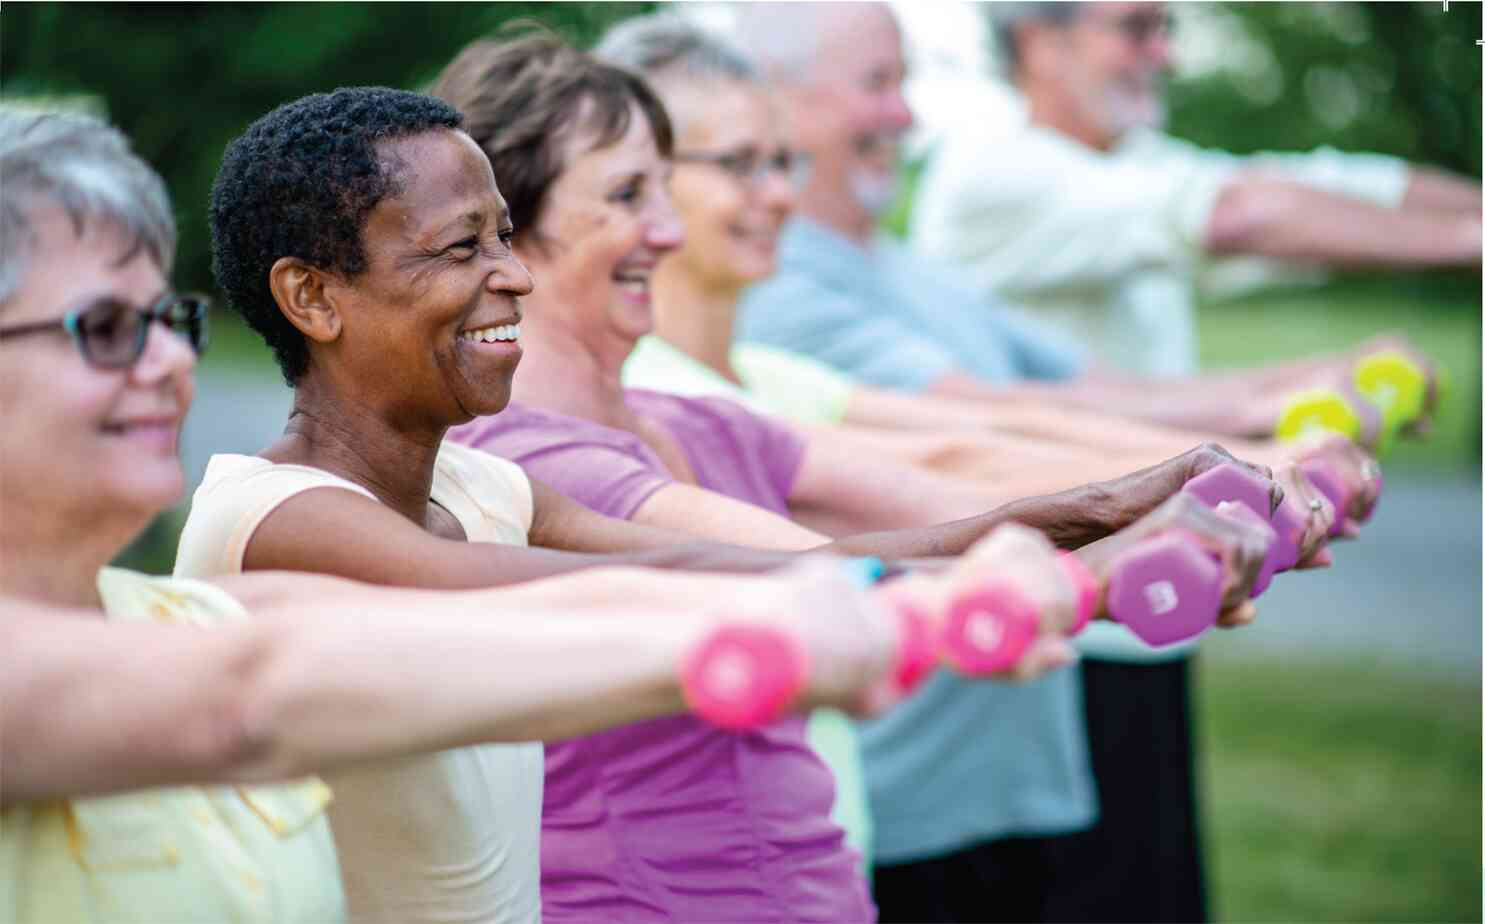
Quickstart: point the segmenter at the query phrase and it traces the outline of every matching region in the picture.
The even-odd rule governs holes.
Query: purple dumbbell
[[[1271,545],[1258,581],[1254,585],[1252,596],[1256,596],[1266,590],[1273,574],[1290,569],[1298,563],[1301,544],[1308,521],[1306,514],[1297,509],[1295,503],[1289,498],[1270,514],[1270,497],[1268,481],[1250,470],[1228,463],[1208,471],[1186,483],[1182,489],[1214,508],[1221,502],[1228,501],[1240,504],[1259,518],[1274,531],[1276,539]]]
[[[1221,608],[1223,571],[1220,561],[1202,546],[1199,540],[1183,531],[1173,531],[1139,543],[1116,558],[1110,568],[1106,596],[1106,607],[1111,616],[1148,644],[1156,647],[1193,638],[1214,625]]]

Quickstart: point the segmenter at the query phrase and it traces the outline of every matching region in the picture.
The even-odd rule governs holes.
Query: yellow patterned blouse
[[[0,815],[0,920],[40,924],[64,922],[315,922],[338,922],[346,916],[337,858],[325,812],[332,795],[317,777],[279,785],[218,785],[159,788],[104,797],[55,800],[9,806]],[[248,617],[241,605],[217,587],[200,581],[151,577],[111,568],[99,572],[98,585],[109,619],[204,626]]]

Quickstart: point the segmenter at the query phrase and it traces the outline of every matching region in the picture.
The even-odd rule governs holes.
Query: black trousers
[[[1084,658],[1082,666],[1090,755],[1100,803],[1100,821],[1088,831],[1055,837],[999,839],[926,861],[878,867],[874,875],[875,898],[882,922],[1205,922],[1207,914],[1200,849],[1189,688],[1192,660],[1184,658],[1157,664],[1135,665]]]

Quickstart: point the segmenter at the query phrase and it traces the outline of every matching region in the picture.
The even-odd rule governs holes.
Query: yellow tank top
[[[96,798],[50,800],[7,807],[0,815],[0,919],[25,924],[163,922],[337,922],[345,919],[345,906],[336,854],[325,811],[332,797],[328,786],[315,777],[280,785],[167,787]],[[109,567],[99,573],[98,586],[109,620],[206,626],[249,617],[240,605],[221,589],[200,581],[152,577]]]

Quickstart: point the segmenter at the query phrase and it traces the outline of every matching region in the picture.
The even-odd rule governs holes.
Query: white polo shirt
[[[1270,259],[1208,259],[1202,248],[1205,227],[1222,188],[1238,170],[1257,170],[1392,207],[1401,201],[1408,181],[1407,164],[1394,158],[1321,149],[1305,154],[1264,154],[1241,157],[1206,149],[1157,132],[1135,132],[1111,152],[1096,151],[1051,130],[1023,123],[1015,131],[964,118],[944,137],[920,180],[911,227],[913,244],[928,255],[961,265],[984,291],[1017,304],[1091,348],[1101,362],[1135,373],[1177,376],[1195,371],[1197,358],[1194,305],[1198,291],[1229,290],[1293,277],[1294,268]]]

